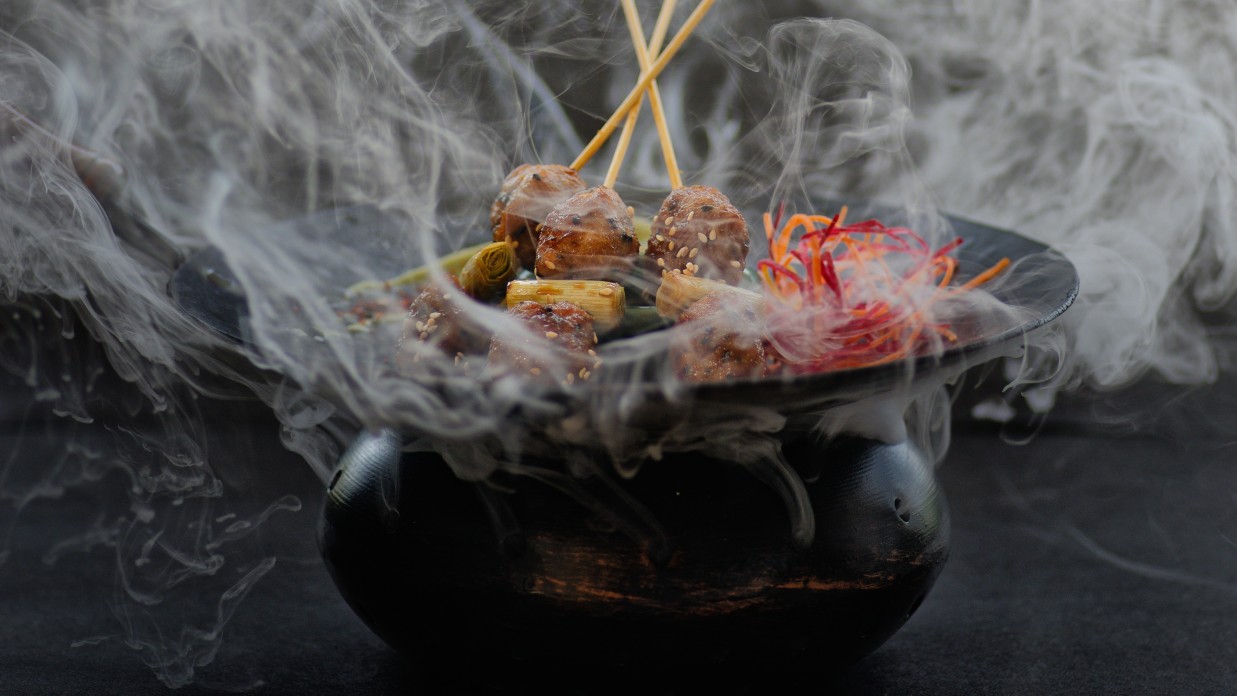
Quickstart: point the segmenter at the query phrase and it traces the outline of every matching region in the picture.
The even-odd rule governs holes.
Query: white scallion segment
[[[754,306],[761,302],[762,297],[759,293],[734,287],[723,282],[684,274],[667,274],[662,277],[662,282],[656,297],[656,306],[661,315],[670,319],[676,319],[692,304],[708,295],[716,293],[724,293],[738,303],[750,303]]]
[[[523,301],[531,301],[546,305],[564,301],[574,304],[590,314],[598,331],[604,333],[617,327],[622,321],[626,306],[625,292],[622,285],[610,282],[585,280],[519,280],[508,283],[506,299],[508,307]]]

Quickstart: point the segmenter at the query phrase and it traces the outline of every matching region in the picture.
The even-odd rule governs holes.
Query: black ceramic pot
[[[793,542],[785,506],[774,492],[736,464],[685,456],[647,463],[634,479],[597,484],[614,495],[638,501],[662,533],[642,537],[562,492],[528,477],[508,478],[488,486],[458,480],[437,454],[401,454],[398,435],[381,432],[363,434],[346,453],[328,494],[321,531],[322,551],[335,581],[354,610],[379,635],[425,670],[467,678],[482,672],[543,684],[550,674],[569,682],[580,674],[675,680],[708,671],[737,679],[819,673],[850,664],[883,643],[915,612],[941,571],[949,550],[948,512],[929,463],[911,447],[851,439],[815,446],[805,442],[788,444],[786,454],[807,483],[817,524],[815,541],[805,549]]]
[[[911,447],[851,439],[820,444],[795,440],[793,423],[866,396],[904,390],[924,378],[942,383],[975,365],[1020,351],[1027,335],[1060,317],[1077,296],[1080,281],[1070,261],[1048,247],[1005,230],[951,217],[952,230],[966,242],[958,251],[958,283],[1007,258],[1014,263],[988,290],[1019,311],[994,324],[977,321],[954,325],[959,341],[938,355],[859,369],[773,379],[697,385],[670,401],[657,384],[645,385],[643,406],[627,426],[651,434],[733,406],[771,408],[788,417],[782,449],[807,486],[817,530],[812,544],[795,543],[781,497],[734,463],[681,455],[646,464],[634,479],[580,481],[574,497],[540,482],[554,477],[493,478],[488,485],[460,481],[436,454],[402,454],[398,435],[387,432],[362,435],[344,456],[327,498],[321,533],[322,552],[344,597],[377,633],[428,671],[444,673],[451,684],[489,674],[503,684],[543,685],[551,678],[590,687],[633,679],[683,677],[694,687],[700,669],[734,678],[819,672],[852,662],[881,644],[914,612],[940,572],[948,551],[947,513],[928,464]],[[243,345],[248,308],[239,282],[216,250],[204,249],[186,262],[174,276],[169,290],[186,313]],[[362,207],[319,213],[269,230],[285,239],[343,240],[340,248],[403,233],[377,210]],[[852,220],[871,215],[894,225],[904,222],[893,209],[851,205]],[[357,280],[323,274],[324,297]],[[544,462],[544,471],[560,474],[561,462]],[[642,515],[615,515],[602,512],[637,508]]]

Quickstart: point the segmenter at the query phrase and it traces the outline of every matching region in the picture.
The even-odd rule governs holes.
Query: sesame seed
[[[690,221],[694,218],[695,212],[696,211],[690,211],[688,215],[687,220]]]
[[[627,209],[627,213],[629,217],[634,217],[635,215],[635,210],[633,206],[628,206]]]
[[[425,329],[425,324],[426,323],[420,321],[416,322],[415,327],[418,332],[423,332]]]
[[[556,339],[558,337],[558,333],[551,331],[546,331],[545,334],[546,338],[552,340]]]
[[[573,384],[575,379],[575,375],[570,373],[566,375],[566,383],[569,385]]]
[[[448,301],[452,299],[453,299],[453,293],[444,293],[442,297],[444,301]]]
[[[672,216],[667,216],[665,224],[668,225],[673,225],[673,223],[675,218]]]
[[[663,235],[659,234],[655,236],[656,240],[664,243],[666,241],[666,237]]]
[[[742,268],[743,264],[736,260],[730,260],[730,265],[735,268]]]
[[[693,248],[689,254],[689,258],[695,258],[699,252],[699,248]]]
[[[658,266],[663,268],[666,266],[664,258],[658,258],[657,260],[657,264]]]
[[[698,238],[702,244],[707,243],[709,240],[708,235],[707,237],[703,232],[697,234]]]
[[[596,351],[592,349],[589,349],[588,351],[588,355],[592,356],[596,356]]]
[[[669,251],[673,251],[676,247],[675,243],[676,242],[670,241],[668,247]]]
[[[434,312],[429,315],[429,319],[434,320],[439,318],[443,315],[442,314],[441,312]]]
[[[669,237],[670,236],[674,236],[677,232],[677,228],[673,227],[671,227],[668,232]]]
[[[680,258],[684,256],[688,253],[689,249],[686,247],[682,247],[676,255],[677,258]]]
[[[591,377],[592,372],[586,370],[582,370],[582,372],[581,377],[586,380],[590,377]]]
[[[607,297],[613,295],[614,292],[612,288],[607,287],[599,290],[599,295]]]
[[[716,240],[717,236],[717,232],[716,229],[710,231],[709,235],[709,239],[712,240]]]
[[[596,332],[595,331],[593,334],[593,340],[594,344],[600,343],[599,342],[598,336]]]
[[[555,270],[556,268],[555,264],[551,261],[547,260],[545,262],[546,267],[551,270]]]
[[[540,375],[541,373],[541,369],[537,367],[532,367],[529,371],[531,374],[536,375]]]
[[[581,368],[578,373],[581,379],[586,379],[587,377],[588,372],[586,368]]]

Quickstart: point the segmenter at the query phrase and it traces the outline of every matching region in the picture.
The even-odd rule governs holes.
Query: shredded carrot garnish
[[[887,227],[875,219],[846,224],[847,208],[843,207],[836,216],[793,214],[782,223],[784,207],[775,214],[765,213],[763,219],[770,258],[760,261],[757,269],[771,299],[770,342],[788,369],[801,373],[868,367],[902,360],[959,342],[958,336],[949,324],[944,306],[950,301],[989,282],[1010,265],[1008,257],[959,285],[954,284],[960,268],[954,253],[964,242],[958,237],[934,249],[922,236],[905,227]]]
[[[976,276],[961,286],[960,290],[968,290],[973,289],[989,281],[1007,267],[1010,263],[1010,259],[1004,257],[996,264],[982,273]]]

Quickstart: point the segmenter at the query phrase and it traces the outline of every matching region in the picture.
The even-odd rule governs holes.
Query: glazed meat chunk
[[[766,355],[760,330],[757,308],[751,304],[735,303],[732,298],[717,293],[708,295],[694,303],[679,317],[675,338],[671,342],[670,353],[672,368],[680,379],[691,382],[707,382],[756,378],[765,373]]]
[[[701,277],[720,280],[735,285],[740,281],[749,248],[749,232],[743,216],[718,189],[706,186],[690,186],[675,190],[667,197],[652,224],[646,255],[663,271],[678,270]]]
[[[546,219],[540,233],[537,250],[536,273],[541,278],[605,280],[619,282],[630,275],[639,253],[639,242],[635,234],[631,213],[615,191],[606,187],[596,187],[576,194],[555,208]]]
[[[510,315],[528,324],[532,336],[521,334],[495,335],[490,343],[489,360],[490,367],[501,371],[524,375],[536,381],[569,385],[588,379],[599,363],[594,349],[598,340],[594,329],[592,317],[577,305],[565,301],[544,305],[537,302],[522,301],[508,309]]]
[[[575,194],[586,189],[586,185],[571,168],[559,165],[543,165],[523,164],[512,171],[503,182],[499,195],[492,205],[490,219],[494,241],[506,241],[514,244],[522,266],[531,270],[534,266],[538,237],[537,228],[555,207]]]
[[[402,372],[412,369],[412,364],[419,361],[424,350],[428,348],[462,360],[468,356],[484,353],[488,339],[481,328],[470,319],[463,304],[470,301],[452,278],[446,286],[433,284],[425,288],[411,303],[409,314],[405,320],[397,354],[397,365]]]

